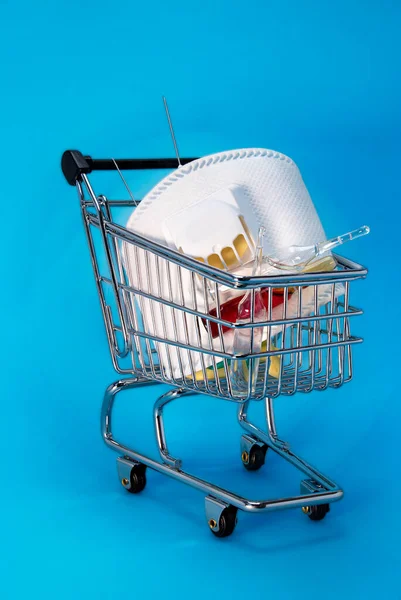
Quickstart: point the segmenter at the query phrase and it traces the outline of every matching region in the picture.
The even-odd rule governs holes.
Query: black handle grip
[[[85,156],[80,152],[76,150],[68,150],[63,153],[61,163],[62,170],[67,182],[71,185],[75,185],[77,180],[81,179],[82,174],[87,174],[93,171],[115,170],[116,168],[112,159],[94,159],[89,156]],[[139,170],[162,169],[174,169],[179,166],[177,159],[171,158],[156,158],[142,159],[139,158],[135,159],[115,159],[120,170]],[[185,165],[197,159],[198,158],[180,158],[181,165]]]

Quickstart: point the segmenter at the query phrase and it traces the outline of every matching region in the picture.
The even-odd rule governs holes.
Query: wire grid
[[[264,398],[341,386],[352,378],[352,345],[363,340],[351,335],[350,318],[362,312],[349,304],[350,282],[362,276],[340,258],[335,274],[317,274],[305,281],[298,275],[289,277],[284,281],[268,283],[262,277],[260,287],[248,286],[247,282],[229,281],[220,282],[212,271],[193,261],[188,265],[178,253],[172,253],[172,259],[150,241],[145,241],[114,222],[112,212],[113,207],[132,205],[129,201],[108,200],[103,196],[95,197],[89,183],[89,201],[85,198],[82,184],[78,184],[79,195],[114,368],[118,373],[139,375],[185,389],[235,401]],[[250,318],[240,324],[224,317],[224,302],[227,292],[248,297]],[[240,391],[233,386],[233,365],[247,373],[247,381]],[[249,342],[248,351],[239,355],[235,351],[234,339],[240,330]],[[266,310],[263,320],[256,314],[255,307],[262,296]]]

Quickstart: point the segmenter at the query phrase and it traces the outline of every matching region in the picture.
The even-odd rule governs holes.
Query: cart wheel
[[[216,537],[221,538],[230,536],[233,532],[236,526],[237,522],[237,508],[231,505],[230,505],[221,512],[219,519],[218,525],[218,529],[216,529],[217,523],[212,519],[209,520],[209,526],[212,532]]]
[[[310,519],[314,521],[319,521],[325,518],[326,514],[330,511],[330,507],[329,504],[323,504],[321,505],[317,505],[308,507],[304,507],[302,508],[303,512],[307,514]]]
[[[244,466],[247,470],[252,471],[259,470],[265,463],[265,459],[268,446],[266,445],[261,446],[256,444],[251,447],[249,452],[245,451],[242,453],[241,458]]]
[[[138,464],[133,466],[130,472],[130,482],[126,479],[122,479],[122,484],[126,489],[130,493],[136,494],[142,492],[146,485],[146,466],[142,464]],[[128,483],[131,485],[128,488]]]

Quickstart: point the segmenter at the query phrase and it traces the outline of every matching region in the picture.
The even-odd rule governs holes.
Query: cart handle
[[[89,156],[84,156],[80,151],[74,150],[68,150],[63,153],[61,161],[61,167],[64,175],[68,183],[73,186],[81,180],[82,174],[87,174],[93,171],[100,171],[115,170],[116,166],[112,159],[94,159]],[[176,158],[149,158],[145,159],[138,158],[134,159],[115,159],[120,170],[139,170],[162,169],[174,169],[180,166]],[[181,165],[185,165],[197,159],[198,158],[181,158]]]

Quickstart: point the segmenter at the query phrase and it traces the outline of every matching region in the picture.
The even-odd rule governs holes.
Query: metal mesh
[[[351,346],[363,340],[350,334],[350,318],[362,312],[349,304],[350,283],[366,274],[362,267],[339,257],[335,272],[265,277],[240,278],[221,272],[143,238],[113,221],[112,208],[120,206],[135,206],[128,201],[114,201],[96,195],[85,175],[77,185],[114,368],[120,373],[137,374],[182,388],[236,401],[272,397],[340,386],[352,378]],[[235,317],[236,299],[245,297],[249,305],[249,319],[238,323]],[[239,354],[234,341],[240,335],[249,342],[248,351]],[[242,375],[242,386],[239,391],[235,386],[233,377],[238,371]],[[265,310],[262,321],[256,307],[262,302]],[[234,298],[232,311],[227,309],[227,297]]]

